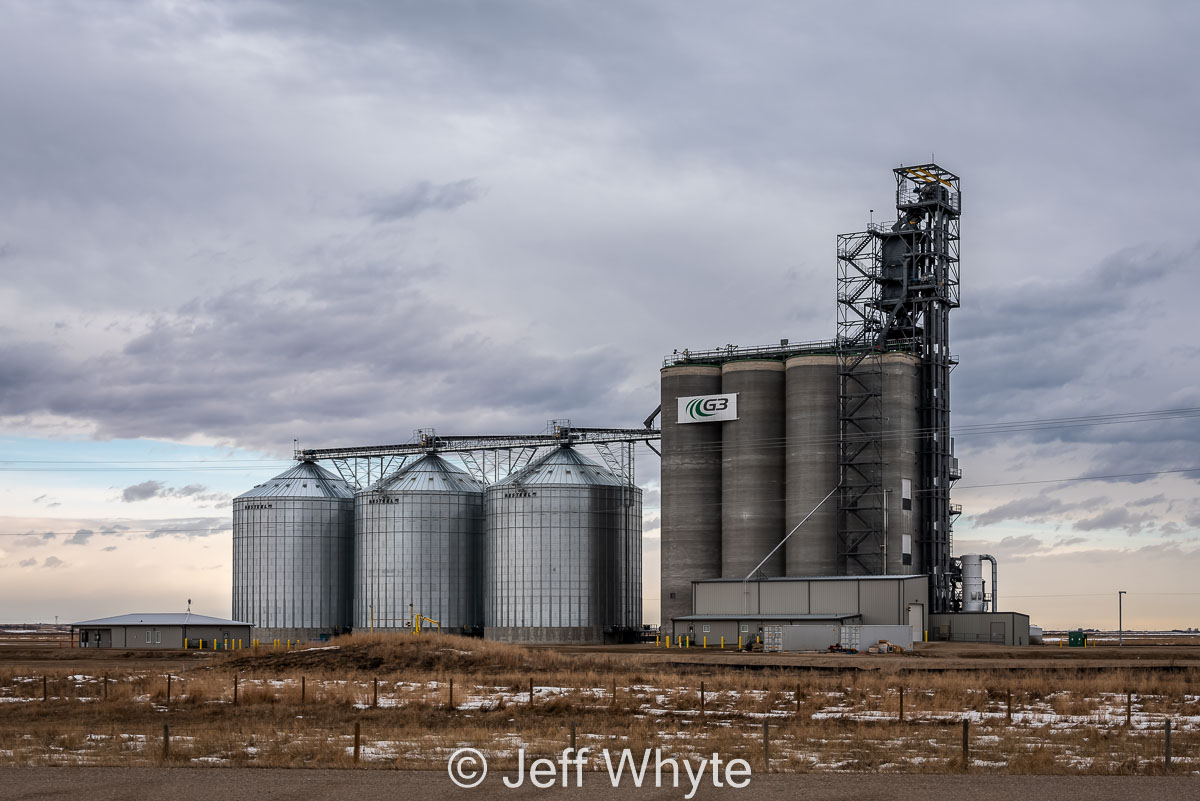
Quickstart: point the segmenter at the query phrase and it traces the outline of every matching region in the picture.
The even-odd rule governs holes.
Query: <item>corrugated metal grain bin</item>
[[[312,462],[302,462],[233,500],[233,618],[255,623],[254,638],[264,641],[310,639],[343,631],[351,625],[351,582],[353,551],[353,492],[345,482]]]
[[[556,449],[486,490],[485,580],[485,638],[527,642],[600,642],[627,637],[641,629],[641,490],[567,447]]]
[[[428,454],[355,496],[355,575],[354,624],[357,630],[395,631],[410,628],[414,613],[439,622],[442,631],[469,632],[482,628],[481,570],[483,526],[483,484],[436,454]]]

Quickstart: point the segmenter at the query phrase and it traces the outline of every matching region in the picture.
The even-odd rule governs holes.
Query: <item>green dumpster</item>
[[[1086,647],[1086,636],[1083,630],[1073,630],[1068,632],[1068,647]]]

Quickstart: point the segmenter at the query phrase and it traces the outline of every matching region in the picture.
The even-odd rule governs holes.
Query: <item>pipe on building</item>
[[[746,613],[750,613],[749,604],[749,582],[753,577],[763,566],[788,540],[794,534],[802,527],[814,513],[840,489],[840,485],[833,488],[788,534],[759,562],[757,566],[750,571],[743,580],[744,609]]]
[[[996,557],[989,554],[980,554],[979,557],[982,560],[987,560],[991,562],[992,568],[992,613],[998,612],[997,595],[998,565]]]

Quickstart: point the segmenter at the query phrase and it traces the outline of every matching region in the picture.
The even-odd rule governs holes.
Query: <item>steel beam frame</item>
[[[961,198],[959,178],[933,163],[895,169],[897,221],[870,225],[866,231],[838,236],[838,330],[841,493],[839,499],[839,546],[845,572],[883,573],[887,488],[883,486],[883,354],[890,351],[911,352],[921,359],[920,431],[910,433],[918,439],[923,482],[916,491],[921,523],[915,539],[931,582],[931,605],[934,612],[956,608],[954,561],[952,557],[952,522],[962,510],[951,506],[950,489],[960,476],[950,436],[950,374],[956,362],[949,349],[949,311],[959,306],[959,221]]]
[[[413,442],[394,445],[295,450],[295,459],[312,462],[321,461],[330,462],[341,477],[357,490],[367,488],[424,454],[438,452],[453,453],[459,456],[468,472],[484,484],[491,484],[528,465],[546,448],[568,446],[591,446],[608,467],[631,486],[635,484],[635,447],[637,443],[650,443],[661,439],[660,429],[581,428],[572,426],[569,421],[551,421],[544,433],[529,435],[489,435],[439,436],[432,428],[415,431]]]

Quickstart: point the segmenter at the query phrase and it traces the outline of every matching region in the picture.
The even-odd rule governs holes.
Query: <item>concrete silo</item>
[[[692,613],[692,580],[721,578],[721,424],[679,424],[677,398],[721,394],[721,367],[713,365],[684,365],[665,367],[661,372],[661,571],[660,600],[661,620],[666,626],[674,618]]]
[[[396,631],[411,627],[413,613],[438,621],[442,631],[471,632],[482,628],[481,568],[483,527],[483,484],[436,454],[428,454],[355,496],[354,626],[357,631]]]
[[[486,494],[485,577],[485,638],[505,641],[599,643],[627,638],[641,626],[641,490],[566,446],[554,449],[530,465],[487,488]]]
[[[345,482],[312,462],[303,462],[233,499],[233,618],[254,623],[254,637],[262,641],[308,639],[344,631],[351,623],[351,582],[354,528],[353,521],[354,507],[353,492]]]
[[[728,578],[742,578],[749,574],[780,541],[784,534],[784,474],[785,468],[784,381],[784,364],[776,360],[748,360],[725,363],[722,367],[722,393],[737,393],[738,419],[721,423],[721,575]],[[761,567],[761,574],[771,577],[784,576],[784,551],[780,549]]]
[[[882,481],[885,497],[885,573],[893,575],[922,573],[926,569],[916,540],[922,528],[917,492],[927,479],[922,473],[920,457],[928,433],[921,431],[921,359],[909,353],[887,353],[882,358],[882,450],[883,456]]]
[[[785,364],[786,499],[784,533],[789,532],[806,517],[839,482],[839,436],[838,401],[839,391],[838,356],[814,354],[789,358]],[[836,495],[820,506],[785,544],[786,574],[790,576],[836,576],[840,569],[838,554],[838,505]]]

